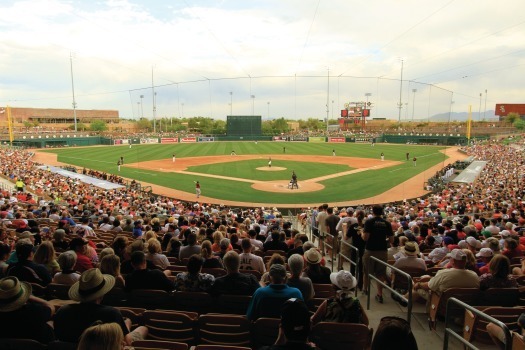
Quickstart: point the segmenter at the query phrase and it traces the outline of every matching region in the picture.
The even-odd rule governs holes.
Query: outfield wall
[[[195,143],[225,141],[241,141],[292,142],[329,143],[364,143],[379,142],[401,144],[444,145],[448,146],[461,145],[466,145],[468,141],[466,137],[459,134],[409,134],[405,133],[391,134],[386,134],[373,138],[369,136],[357,135],[351,137],[345,136],[314,136],[294,135],[286,136],[282,135],[272,136],[255,136],[251,135],[241,136],[208,135],[202,136],[170,137],[145,137],[123,138],[109,138],[98,136],[90,136],[87,134],[64,133],[55,135],[51,134],[23,136],[14,140],[12,145],[27,148],[47,148],[104,145],[172,144],[181,143]],[[9,140],[0,140],[1,144],[8,144]],[[476,139],[483,139],[481,136]]]

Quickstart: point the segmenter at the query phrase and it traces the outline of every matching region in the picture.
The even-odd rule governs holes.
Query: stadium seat
[[[216,297],[216,307],[213,308],[214,312],[223,313],[236,314],[241,315],[245,315],[246,313],[252,297],[243,295],[230,295],[224,294]]]
[[[441,294],[431,293],[430,300],[430,305],[428,321],[429,321],[429,328],[434,331],[436,328],[437,317],[444,317],[446,310],[446,304],[449,298],[453,297],[458,299],[463,302],[470,305],[476,305],[479,297],[480,290],[477,288],[449,288]]]
[[[193,349],[196,350],[252,350],[250,347],[236,346],[213,345],[212,345],[207,344],[209,345],[198,345]]]
[[[331,284],[320,284],[314,283],[313,286],[315,293],[315,298],[326,299],[335,297],[336,291],[333,285]]]
[[[121,313],[124,318],[128,318],[130,319],[132,324],[131,327],[133,329],[143,324],[143,315],[146,310],[147,309],[141,308],[121,307],[117,307],[117,308]]]
[[[206,314],[200,316],[198,320],[199,340],[199,344],[225,345],[238,346],[250,346],[251,343],[250,324],[249,320],[244,316],[239,315],[217,314]]]
[[[173,298],[171,294],[163,290],[141,289],[131,291],[128,295],[128,299],[126,305],[132,307],[144,308],[149,310],[156,309],[165,309],[170,310],[174,309],[174,302]]]
[[[366,325],[345,323],[324,322],[320,322],[313,327],[309,339],[322,349],[336,350],[359,349],[367,349],[370,345],[372,340],[373,330]]]
[[[76,350],[78,346],[78,344],[77,343],[73,343],[61,341],[52,341],[54,342],[50,342],[47,347],[48,350]]]
[[[0,340],[0,349],[5,350],[46,350],[47,346],[35,340],[27,339],[15,339],[5,338]],[[76,350],[76,344],[75,347]]]
[[[173,301],[175,305],[174,309],[184,311],[196,312],[199,314],[207,313],[213,311],[213,300],[211,296],[207,293],[203,292],[196,292],[176,291],[173,296]]]
[[[143,316],[144,324],[148,329],[148,339],[179,342],[191,345],[196,343],[196,328],[198,314],[193,312],[165,311],[148,310],[144,312]]]
[[[152,340],[141,340],[139,341],[133,341],[132,345],[134,350],[188,350],[189,346],[184,343],[168,341]]]
[[[278,337],[280,324],[280,318],[267,318],[263,317],[257,319],[252,325],[252,340],[253,344],[256,349],[263,346],[269,346],[274,344]]]
[[[484,343],[492,344],[492,340],[488,334],[486,328],[488,322],[468,310],[465,310],[465,317],[463,331],[463,338],[468,341],[471,342],[475,340]],[[486,314],[493,317],[506,324],[511,331],[520,331],[517,322],[519,315],[525,312],[525,307],[489,307],[481,306],[475,308]]]

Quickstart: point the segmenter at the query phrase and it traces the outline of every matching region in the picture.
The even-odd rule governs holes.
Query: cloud
[[[364,2],[303,0],[242,2],[238,1],[207,1],[177,2],[123,1],[77,2],[41,0],[15,2],[0,5],[3,21],[0,25],[0,104],[33,107],[71,108],[70,52],[74,54],[73,65],[78,108],[95,109],[118,109],[123,117],[136,116],[141,94],[151,94],[152,73],[156,87],[159,115],[179,116],[184,102],[184,116],[197,115],[223,118],[230,113],[230,91],[234,92],[234,114],[251,114],[252,102],[250,95],[255,95],[255,113],[267,116],[269,103],[271,116],[291,118],[324,117],[328,99],[329,115],[336,117],[345,102],[363,100],[368,91],[375,106],[371,116],[397,119],[401,68],[400,57],[404,60],[402,103],[402,117],[410,118],[413,109],[416,117],[448,111],[454,99],[454,111],[464,111],[479,103],[479,93],[488,90],[488,110],[498,102],[524,102],[521,77],[525,75],[524,24],[508,14],[524,12],[525,3],[514,2],[501,6],[497,3],[481,0],[474,6],[459,1],[443,0],[422,4],[416,0]],[[153,98],[143,98],[144,108]]]

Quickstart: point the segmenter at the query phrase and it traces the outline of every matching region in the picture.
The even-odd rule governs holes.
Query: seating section
[[[492,288],[485,291],[481,291],[475,288],[449,288],[441,294],[432,293],[430,301],[429,320],[429,325],[430,329],[436,329],[437,317],[445,317],[447,302],[449,298],[453,297],[469,305],[476,306],[480,305],[481,306],[515,306],[519,304],[519,289],[515,288]],[[455,315],[459,310],[458,308],[453,306],[448,310]]]

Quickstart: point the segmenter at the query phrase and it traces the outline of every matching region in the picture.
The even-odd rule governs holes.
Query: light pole
[[[400,123],[401,111],[403,105],[402,102],[402,95],[403,77],[403,71],[404,61],[405,60],[401,59],[401,69],[400,88],[400,94],[398,106],[399,110],[398,117],[398,123]]]
[[[255,95],[251,95],[252,103],[252,117],[254,114],[254,107]]]
[[[184,117],[184,103],[181,103],[181,113],[183,119]]]
[[[270,107],[270,103],[268,100],[267,105],[267,118],[269,121]]]
[[[72,100],[73,98],[72,105],[73,109],[74,125],[74,131],[77,132],[77,125],[76,108],[77,106],[75,98],[74,81],[73,74],[72,55],[70,52],[70,67],[71,73],[72,93]]]
[[[145,118],[144,117],[143,112],[143,101],[144,95],[140,95],[141,103],[140,101],[141,111],[141,119]]]
[[[486,110],[487,104],[487,89],[485,89],[485,101],[484,116],[484,121],[485,119]]]
[[[230,115],[233,115],[233,92],[231,91],[229,92],[230,96]]]
[[[412,108],[413,106],[412,115],[412,123],[414,120],[415,104],[415,94],[417,91],[417,89],[412,89],[413,95],[413,103]]]
[[[480,92],[479,96],[480,98],[479,103],[478,118],[480,121],[481,119],[481,109],[482,97],[482,93]]]

